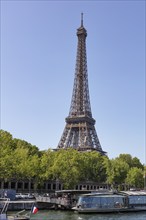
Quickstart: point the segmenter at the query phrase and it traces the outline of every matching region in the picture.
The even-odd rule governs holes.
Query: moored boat
[[[141,209],[145,211],[146,209],[146,191],[121,191],[123,192],[119,192],[123,195],[127,196],[128,198],[128,202],[129,208],[134,208],[134,210],[139,209],[137,210],[141,210]]]
[[[10,215],[10,217],[7,213],[8,208],[10,201],[10,199],[8,198],[1,198],[0,201],[0,220],[30,220],[30,211],[28,214],[28,212],[24,214],[22,213],[26,210],[23,210],[19,212],[14,215]]]
[[[79,213],[105,213],[124,212],[131,212],[146,211],[146,192],[142,192],[140,193],[136,192],[132,195],[128,192],[123,192],[110,194],[106,193],[100,193],[96,192],[98,193],[93,193],[82,195],[79,198],[77,204],[73,209]]]

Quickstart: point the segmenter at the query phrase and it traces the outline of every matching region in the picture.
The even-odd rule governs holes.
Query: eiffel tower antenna
[[[66,123],[62,136],[58,145],[57,149],[66,149],[70,147],[71,147],[80,151],[90,151],[95,150],[99,152],[103,155],[107,153],[103,151],[98,138],[95,128],[95,121],[92,117],[92,115],[89,95],[88,78],[87,68],[86,47],[86,42],[87,32],[85,28],[83,26],[83,13],[81,13],[81,25],[77,30],[78,43],[77,48],[77,54],[76,61],[75,74],[73,90],[70,108],[69,114],[67,118],[66,119]]]
[[[83,27],[83,13],[81,13],[81,27]]]

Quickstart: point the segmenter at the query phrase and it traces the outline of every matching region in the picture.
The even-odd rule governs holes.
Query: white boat
[[[146,192],[140,192],[142,193],[135,192],[135,193],[131,195],[130,192],[123,192],[110,194],[106,193],[100,193],[96,192],[98,193],[93,193],[82,195],[79,198],[77,204],[73,209],[74,210],[79,213],[105,213],[124,212],[131,212],[146,211]]]

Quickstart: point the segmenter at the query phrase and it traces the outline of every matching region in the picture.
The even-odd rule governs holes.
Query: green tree
[[[73,188],[77,184],[81,181],[95,181],[99,183],[120,184],[127,183],[132,186],[141,187],[144,182],[144,167],[140,161],[137,157],[132,158],[131,154],[120,154],[119,157],[110,160],[107,156],[103,156],[99,153],[95,151],[89,152],[79,152],[71,148],[66,150],[62,149],[61,150],[53,151],[50,149],[46,151],[41,151],[35,146],[23,140],[13,138],[9,132],[0,129],[0,178],[6,181],[10,179],[14,179],[18,180],[23,179],[27,179],[35,181],[35,187],[40,184],[45,180],[60,180],[63,184],[65,189]],[[142,171],[143,173],[143,179],[142,176]]]
[[[39,149],[34,145],[32,145],[29,143],[23,140],[14,138],[13,141],[13,145],[15,146],[15,150],[17,148],[22,148],[23,146],[23,148],[28,150],[28,155],[32,155],[37,154],[39,153]]]
[[[52,167],[52,170],[54,175],[54,179],[58,179],[61,180],[64,186],[64,189],[70,189],[74,187],[78,182],[80,177],[80,172],[79,165],[80,167],[79,161],[80,153],[77,151],[71,148],[70,149],[64,150],[60,150],[56,152],[54,163]]]
[[[0,130],[0,142],[1,150],[7,148],[12,148],[13,146],[13,140],[12,136],[9,132],[2,130]]]
[[[146,191],[146,164],[144,167],[144,188]]]
[[[107,170],[106,168],[107,176],[107,183],[112,184],[121,184],[125,183],[125,180],[129,169],[129,165],[125,162],[122,160],[118,158],[110,160],[107,161]]]
[[[144,173],[142,169],[135,167],[134,167],[130,169],[127,175],[126,182],[128,184],[132,187],[141,188],[145,187],[144,186]]]
[[[53,180],[54,176],[54,174],[52,168],[54,163],[55,157],[56,152],[55,152],[50,149],[49,149],[46,151],[42,152],[42,154],[40,158],[40,165],[39,167],[41,171],[40,174],[40,178],[43,180],[49,180],[47,179]]]
[[[119,157],[116,158],[119,159],[125,162],[129,165],[129,168],[135,167],[143,169],[143,166],[140,161],[137,157],[131,158],[133,157],[129,154],[120,154]]]
[[[22,147],[22,148],[19,147],[18,149],[17,147],[13,153],[12,162],[11,167],[12,165],[13,174],[12,172],[13,178],[14,178],[18,180],[21,179],[26,179],[35,178],[33,177],[37,176],[39,167],[39,160],[37,155],[30,156],[29,153],[28,149]]]
[[[142,169],[144,169],[144,167],[141,163],[139,159],[136,157],[135,156],[132,160],[132,167],[136,167]]]
[[[0,131],[0,178],[5,180],[6,182],[7,180],[8,179],[12,177],[12,167],[11,165],[13,149],[13,144],[12,135],[8,132],[1,130]]]
[[[37,170],[39,170],[39,169],[38,148],[24,141],[17,139],[13,139],[12,135],[6,131],[0,130],[0,142],[1,146],[0,151],[0,170],[1,170],[0,174],[0,178],[5,180],[6,181],[10,179],[16,179],[16,180],[29,178],[28,179],[38,176],[38,174]]]
[[[105,156],[103,156],[99,153],[95,151],[91,151],[93,152],[82,152],[81,156],[80,154],[81,160],[80,158],[81,174],[81,179],[85,181],[87,180],[94,181],[102,183],[106,181],[106,169],[104,165],[104,162]]]

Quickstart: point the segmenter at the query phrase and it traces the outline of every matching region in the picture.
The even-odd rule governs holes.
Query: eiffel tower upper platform
[[[77,48],[77,53],[75,73],[74,83],[71,104],[69,114],[67,118],[66,119],[66,125],[59,143],[57,149],[61,149],[61,148],[65,149],[71,147],[80,151],[88,151],[95,150],[99,152],[103,155],[107,153],[103,151],[96,132],[94,125],[95,125],[95,121],[92,117],[91,107],[90,103],[88,83],[87,63],[86,52],[86,42],[87,32],[83,25],[83,13],[81,16],[81,25],[77,30],[78,43]]]

